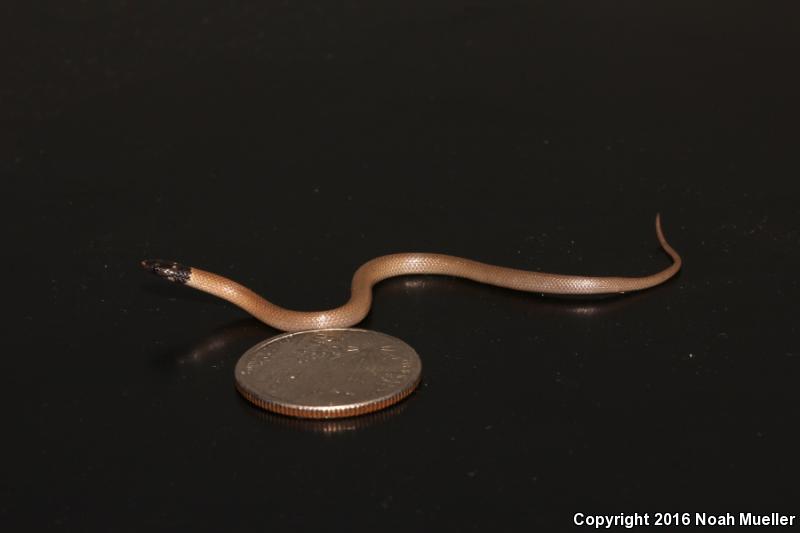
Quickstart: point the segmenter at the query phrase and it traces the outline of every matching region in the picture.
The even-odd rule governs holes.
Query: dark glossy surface
[[[0,85],[0,169],[3,186],[4,321],[0,520],[3,531],[277,531],[299,529],[364,531],[569,529],[573,513],[796,511],[798,454],[800,211],[798,204],[798,9],[760,3],[480,3],[471,2],[253,3],[224,8],[200,1],[158,8],[128,3],[4,7],[3,81]],[[376,288],[374,310],[361,326],[397,336],[416,348],[424,363],[423,386],[395,410],[325,426],[268,415],[253,408],[234,390],[232,368],[246,348],[275,333],[226,303],[153,277],[139,267],[139,260],[160,256],[228,275],[286,306],[309,310],[341,304],[356,266],[379,254],[412,250],[448,253],[506,265],[566,273],[642,275],[666,266],[651,224],[660,210],[667,237],[686,260],[679,278],[640,295],[588,300],[538,297],[445,278],[391,279]]]

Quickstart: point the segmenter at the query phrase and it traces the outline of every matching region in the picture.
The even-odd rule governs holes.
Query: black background
[[[798,386],[797,310],[800,233],[798,198],[798,9],[790,2],[390,2],[92,2],[8,3],[3,7],[0,93],[4,302],[0,523],[6,531],[271,531],[316,529],[362,531],[570,529],[574,512],[797,512]],[[679,277],[644,293],[615,298],[569,299],[517,293],[449,278],[396,278],[376,287],[373,311],[361,326],[400,337],[423,357],[424,383],[409,400],[382,414],[325,426],[265,415],[238,397],[231,369],[245,348],[277,332],[220,300],[153,278],[137,267],[142,258],[164,257],[228,275],[288,308],[315,309],[337,306],[347,298],[350,277],[359,264],[380,254],[409,250],[449,253],[497,264],[562,273],[644,275],[667,266],[651,225],[659,210],[669,239],[685,258]]]

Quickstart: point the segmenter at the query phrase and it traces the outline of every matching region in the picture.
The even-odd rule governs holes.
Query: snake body
[[[663,250],[672,258],[672,264],[660,272],[642,277],[600,277],[556,274],[522,270],[492,265],[449,255],[430,253],[402,253],[380,256],[365,263],[356,271],[352,279],[350,300],[343,305],[332,310],[306,312],[291,310],[275,305],[246,287],[223,276],[170,261],[156,260],[141,261],[142,266],[164,279],[184,284],[227,300],[266,324],[283,331],[297,331],[314,329],[348,327],[356,324],[363,320],[369,312],[372,301],[372,287],[377,283],[388,278],[405,275],[424,274],[445,275],[463,278],[482,283],[521,291],[561,295],[576,295],[622,293],[646,289],[661,284],[675,275],[681,269],[682,257],[665,241],[658,214],[655,223],[657,237]]]

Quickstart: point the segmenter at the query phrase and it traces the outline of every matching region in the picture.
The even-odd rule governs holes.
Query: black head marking
[[[170,281],[184,284],[191,278],[191,269],[178,263],[169,261],[157,260],[145,260],[141,262],[141,266],[155,274]]]

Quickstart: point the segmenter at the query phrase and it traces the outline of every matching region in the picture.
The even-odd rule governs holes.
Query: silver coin
[[[236,364],[235,373],[237,388],[246,399],[264,409],[286,415],[305,418],[338,418],[363,414],[383,409],[407,397],[419,384],[421,373],[421,361],[413,348],[397,338],[373,331],[358,329],[320,329],[279,335],[266,340],[247,351]]]

